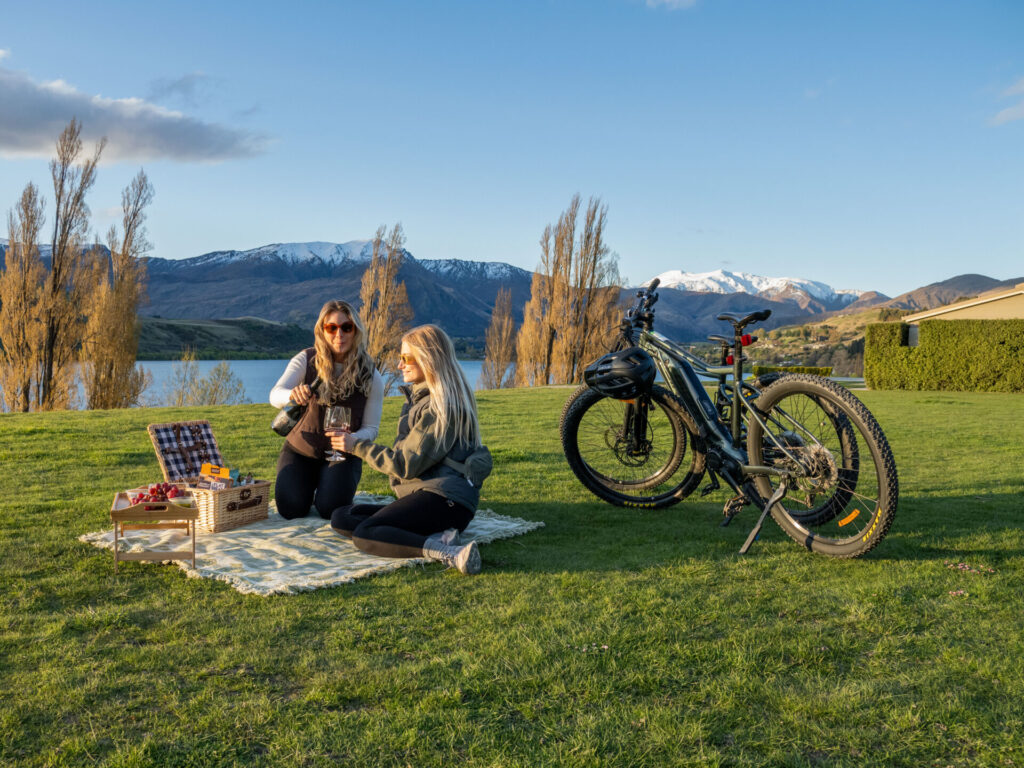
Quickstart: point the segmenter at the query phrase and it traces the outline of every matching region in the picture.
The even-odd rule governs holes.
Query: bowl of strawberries
[[[135,489],[127,492],[132,505],[143,503],[168,502],[180,506],[191,506],[192,499],[187,489],[173,483],[164,482],[152,484],[147,487]]]

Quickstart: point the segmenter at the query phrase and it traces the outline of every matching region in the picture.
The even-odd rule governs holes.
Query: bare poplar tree
[[[222,361],[212,368],[209,374],[204,377],[200,375],[195,351],[191,348],[185,348],[180,359],[173,365],[170,378],[165,385],[165,404],[172,407],[239,404],[246,402],[244,384],[233,372],[229,364]]]
[[[524,307],[524,321],[517,338],[516,386],[541,386],[551,383],[554,347],[557,330],[557,313],[562,310],[562,297],[564,293],[559,283],[563,269],[561,261],[565,249],[557,247],[556,229],[549,224],[545,229],[540,240],[541,252],[541,261],[531,280],[531,298]],[[567,213],[575,213],[571,211],[562,214],[559,223],[560,228]],[[575,223],[575,214],[570,220]],[[564,226],[561,231],[564,238]]]
[[[515,356],[515,329],[511,311],[511,291],[503,288],[498,292],[489,327],[486,334],[485,357],[481,374],[481,386],[485,389],[497,389],[510,384],[513,374],[509,369],[513,364]]]
[[[240,404],[246,402],[244,384],[233,372],[230,366],[227,362],[222,361],[213,367],[207,376],[199,379],[197,384],[194,405],[219,405]]]
[[[516,337],[516,362],[514,376],[516,386],[540,386],[549,383],[544,375],[544,363],[547,349],[548,329],[546,318],[546,311],[543,301],[548,277],[538,271],[533,274],[531,285],[531,297],[524,306],[524,315],[522,324]]]
[[[44,285],[42,356],[37,401],[39,409],[50,410],[68,407],[74,396],[74,360],[83,332],[83,301],[86,291],[83,279],[88,273],[83,247],[88,229],[90,212],[84,198],[95,181],[96,166],[106,142],[105,138],[98,143],[92,156],[78,163],[82,149],[81,124],[73,118],[57,140],[56,157],[49,163],[54,191],[54,221],[51,245],[51,266]]]
[[[41,319],[42,287],[45,273],[38,251],[39,236],[44,222],[44,202],[39,196],[37,187],[30,183],[26,187],[14,211],[8,213],[8,245],[5,258],[5,268],[0,275],[0,344],[4,348],[0,354],[0,387],[3,410],[28,412],[32,406],[40,368],[40,356],[43,327]]]
[[[152,200],[154,192],[144,171],[140,171],[122,193],[122,219],[123,237],[119,237],[116,228],[112,226],[108,234],[109,260],[97,247],[92,304],[82,348],[84,380],[89,409],[122,408],[139,404],[141,395],[148,383],[146,375],[136,367],[138,340],[138,309],[145,285],[145,268],[139,258],[152,247],[146,238],[145,210]]]
[[[194,404],[198,396],[199,388],[198,383],[201,379],[195,351],[187,346],[182,352],[181,358],[173,364],[170,377],[165,384],[165,405],[173,407],[181,407]]]
[[[397,276],[403,262],[405,237],[400,223],[396,223],[389,233],[383,224],[377,231],[373,240],[371,261],[363,276],[360,290],[361,314],[367,337],[367,350],[385,381],[387,392],[400,374],[395,359],[399,351],[401,338],[408,328],[413,316],[404,282],[398,282]]]
[[[516,383],[523,386],[578,382],[581,378],[584,366],[602,350],[614,321],[613,313],[618,293],[618,276],[616,259],[603,241],[607,210],[596,197],[591,199],[583,216],[582,228],[577,238],[577,223],[580,213],[580,197],[575,195],[555,226],[547,225],[541,239],[541,262],[532,282],[530,300],[524,308],[524,321],[517,339]]]
[[[607,336],[614,324],[613,314],[618,294],[618,275],[616,259],[603,239],[608,207],[600,205],[600,199],[592,198],[589,202],[583,217],[583,225],[576,242],[570,234],[560,233],[556,240],[565,250],[561,263],[563,271],[562,287],[564,291],[562,307],[556,318],[559,329],[558,360],[559,380],[565,383],[576,383],[582,380],[582,373],[585,365],[605,350]],[[574,219],[578,214],[578,195],[570,208]]]

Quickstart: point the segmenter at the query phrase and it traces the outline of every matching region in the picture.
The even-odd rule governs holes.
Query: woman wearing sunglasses
[[[324,407],[329,406],[347,406],[351,413],[350,428],[352,436],[371,441],[376,437],[380,423],[384,391],[383,381],[366,350],[364,329],[353,307],[345,301],[328,301],[321,310],[314,330],[315,346],[304,350],[293,358],[270,394],[271,405],[281,408],[290,400],[306,407],[300,420],[287,436],[278,459],[275,495],[278,512],[287,519],[308,515],[313,505],[322,518],[328,519],[335,508],[351,503],[361,476],[362,461],[351,456],[341,461],[329,461],[327,455],[330,449],[344,450],[337,436],[328,438],[324,430]],[[315,394],[311,387],[318,378],[321,382]]]
[[[383,507],[365,504],[342,506],[335,510],[330,521],[333,529],[344,536],[351,537],[357,549],[385,557],[430,557],[466,573],[478,573],[482,564],[475,541],[459,547],[458,536],[470,522],[479,501],[479,491],[464,476],[442,462],[446,457],[461,463],[481,444],[475,397],[473,391],[456,360],[453,346],[448,336],[438,326],[426,325],[412,329],[402,338],[400,364],[405,385],[402,389],[407,399],[401,413],[396,440],[390,449],[354,433],[341,436],[342,450],[359,457],[371,467],[388,475],[397,500]]]

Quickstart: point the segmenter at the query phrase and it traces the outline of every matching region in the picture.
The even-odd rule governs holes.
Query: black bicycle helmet
[[[621,400],[634,398],[650,391],[656,377],[656,369],[654,361],[648,353],[639,347],[631,347],[626,349],[609,353],[600,358],[585,369],[584,377],[586,384],[605,396]]]

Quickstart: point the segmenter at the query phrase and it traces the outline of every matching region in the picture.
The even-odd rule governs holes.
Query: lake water
[[[241,360],[227,361],[234,375],[241,380],[245,391],[245,397],[249,402],[260,403],[268,402],[269,392],[282,374],[289,360]],[[153,383],[143,394],[143,404],[147,406],[161,406],[167,404],[169,397],[169,384],[176,361],[141,361],[138,366],[152,373]],[[483,360],[460,360],[459,363],[473,387],[478,389]],[[219,361],[196,361],[201,376],[206,376]],[[854,387],[863,386],[863,379],[850,377],[834,377],[835,381]],[[84,393],[80,387],[80,399],[84,402]]]
[[[247,400],[256,403],[268,402],[269,392],[283,373],[289,361],[283,360],[241,360],[227,361],[234,375],[242,382]],[[154,380],[143,394],[144,405],[157,406],[166,404],[169,395],[168,388],[176,361],[140,361],[137,366],[150,372]],[[459,363],[473,387],[478,388],[483,360],[460,360]],[[206,376],[219,361],[196,361],[201,376]]]

